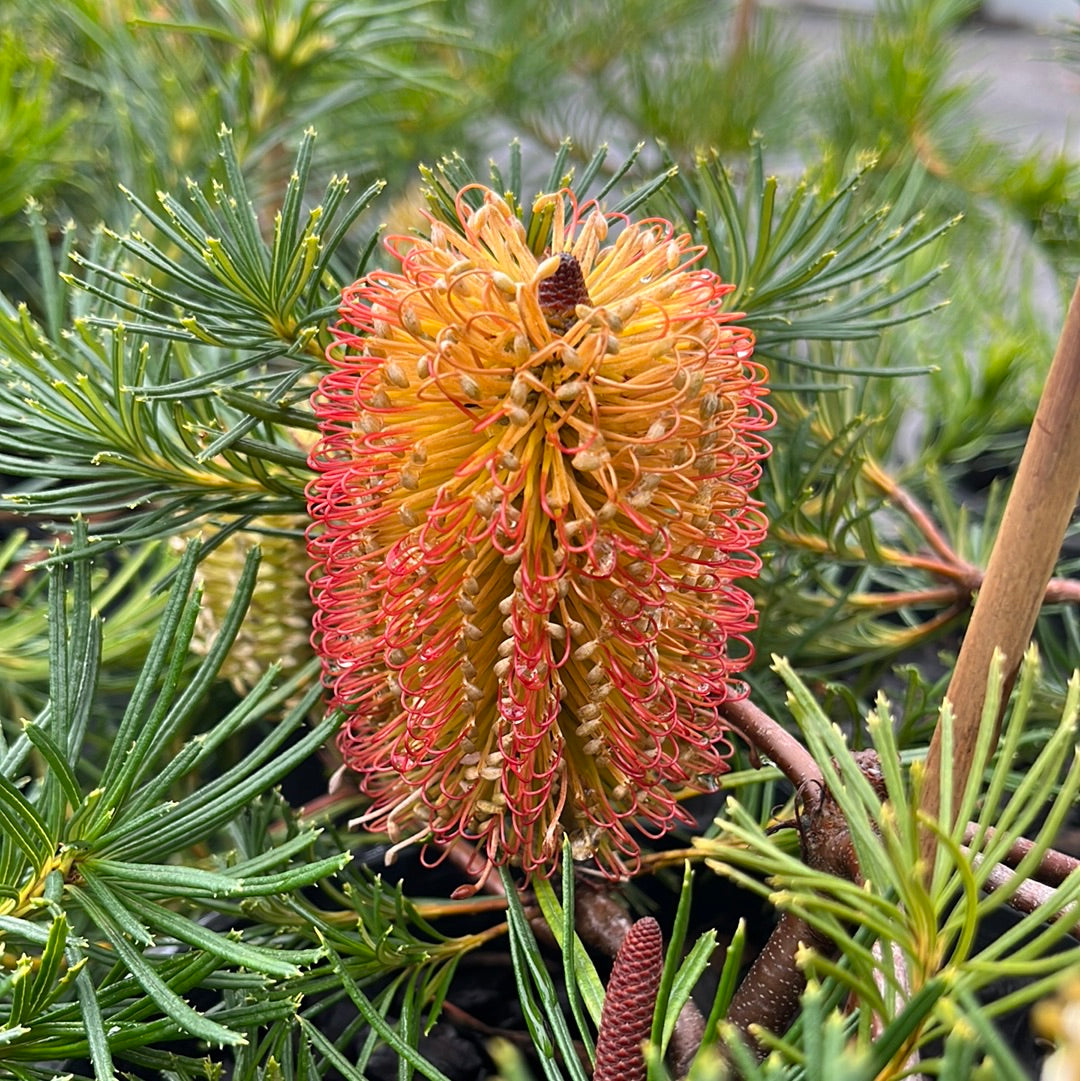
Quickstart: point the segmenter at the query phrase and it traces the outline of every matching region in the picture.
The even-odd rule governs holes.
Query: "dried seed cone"
[[[640,858],[633,825],[659,835],[684,816],[678,794],[710,785],[730,753],[717,707],[744,688],[731,677],[748,665],[755,607],[735,580],[755,575],[766,520],[751,495],[769,446],[760,434],[771,423],[749,332],[730,325],[719,299],[729,290],[710,272],[690,268],[702,253],[664,221],[632,222],[575,204],[569,192],[540,197],[537,206],[552,215],[551,254],[538,259],[526,244],[523,224],[500,197],[481,188],[482,206],[467,208],[468,188],[458,198],[459,229],[433,222],[430,239],[395,237],[386,242],[401,271],[375,271],[345,290],[330,365],[312,401],[323,433],[309,460],[318,474],[308,488],[315,637],[335,704],[348,712],[339,747],[374,803],[365,823],[398,839],[471,840],[489,863],[517,862],[528,871],[551,872],[568,833],[577,859],[593,856],[614,876]]]
[[[628,932],[618,951],[606,991],[598,1035],[593,1081],[645,1081],[647,1069],[641,1045],[649,1038],[663,964],[661,931],[656,919],[646,917],[636,921]]]

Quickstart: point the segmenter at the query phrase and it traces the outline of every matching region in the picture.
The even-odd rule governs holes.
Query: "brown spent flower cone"
[[[659,925],[652,917],[644,917],[633,924],[619,949],[607,987],[598,1035],[594,1081],[645,1081],[647,1070],[642,1045],[649,1038],[663,964],[662,937]]]

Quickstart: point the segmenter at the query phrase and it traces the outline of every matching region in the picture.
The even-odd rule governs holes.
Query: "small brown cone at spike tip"
[[[634,922],[619,949],[606,991],[597,1041],[594,1081],[645,1081],[647,1070],[641,1045],[649,1038],[663,964],[662,935],[657,921],[649,916]]]
[[[548,324],[557,333],[564,333],[577,320],[576,309],[579,304],[591,305],[590,299],[581,266],[577,259],[569,252],[560,252],[558,258],[559,262],[554,274],[540,282],[538,288],[538,304]]]

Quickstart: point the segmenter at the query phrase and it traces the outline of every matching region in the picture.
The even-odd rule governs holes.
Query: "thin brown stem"
[[[1080,861],[1060,851],[1049,849],[1044,854],[1034,872],[1034,877],[1042,882],[1055,887],[1061,885],[1069,875],[1080,868]],[[1003,862],[1009,867],[1015,867],[1036,847],[1035,843],[1025,838],[1018,838],[1010,847],[1004,855]],[[969,823],[964,832],[963,839],[965,844],[970,844],[978,834],[979,828],[976,823]],[[995,832],[992,827],[986,830],[987,838],[992,838]]]
[[[507,903],[504,897],[478,897],[458,901],[418,900],[411,905],[413,909],[426,920],[460,917],[467,915],[471,917],[486,913],[502,913],[506,911]],[[501,924],[499,930],[505,930],[506,924]]]
[[[683,848],[677,849],[663,850],[647,853],[641,857],[641,874],[647,876],[655,873],[666,868],[674,867],[681,868],[686,861],[697,862],[706,859],[707,855],[703,850],[696,848]]]
[[[1080,604],[1080,580],[1070,579],[1052,578],[1049,583],[1044,598],[1044,603],[1065,603]]]
[[[968,593],[976,588],[982,577],[979,569],[960,560],[954,555],[946,560],[919,553],[913,553],[880,544],[876,549],[889,564],[924,571],[937,577],[956,582]],[[825,554],[833,554],[827,538],[811,534],[796,533],[790,530],[779,529],[774,532],[778,539],[791,546]],[[870,562],[868,554],[861,549],[853,548],[848,550],[849,557],[862,562]]]
[[[531,1037],[527,1032],[493,1026],[486,1023],[447,999],[442,1006],[442,1012],[459,1027],[475,1031],[486,1037],[498,1037],[514,1043],[523,1049],[530,1049],[534,1046]]]
[[[796,787],[811,783],[823,783],[823,775],[815,760],[801,743],[775,720],[747,699],[725,702],[720,709],[729,725],[752,746],[772,760]]]
[[[846,598],[847,603],[855,607],[870,608],[884,611],[905,608],[940,606],[945,604],[954,605],[959,597],[968,595],[968,591],[957,585],[951,585],[917,590],[875,593],[850,593]]]
[[[984,883],[986,891],[1009,890],[1008,905],[1018,912],[1030,914],[1051,900],[1055,891],[1055,887],[1028,878],[1017,883],[1017,876],[1011,868],[999,863],[991,869]],[[1076,904],[1074,902],[1046,915],[1046,922],[1053,923],[1066,917],[1075,924],[1077,916]],[[982,858],[976,853],[972,862],[977,866]]]
[[[875,463],[866,464],[864,472],[867,478],[873,483],[888,497],[890,501],[907,515],[933,550],[948,563],[965,568],[970,573],[980,574],[980,570],[973,565],[961,560],[950,543],[941,532],[928,513],[914,497],[888,473]]]
[[[939,596],[942,601],[966,601],[980,589],[985,573],[978,567],[963,560],[953,552],[946,560],[882,545],[877,549],[889,564],[922,571],[955,584],[941,588]],[[826,538],[809,534],[796,533],[790,530],[778,529],[773,535],[788,546],[828,555],[835,555]],[[1061,578],[1051,578],[1047,584],[1043,599],[1044,603],[1080,603],[1080,581]],[[887,602],[894,594],[870,594],[855,594],[849,600],[857,598],[864,605],[873,605],[879,596]],[[925,591],[913,591],[913,603],[938,599],[931,595],[934,591],[929,589]],[[848,550],[847,556],[868,563],[870,557],[861,549]]]

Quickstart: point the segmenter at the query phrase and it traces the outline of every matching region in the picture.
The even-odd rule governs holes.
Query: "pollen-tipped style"
[[[510,205],[492,191],[470,186],[457,195],[458,228],[432,220],[429,239],[393,236],[386,244],[401,270],[372,272],[345,290],[326,373],[312,401],[323,433],[310,459],[317,474],[309,488],[315,643],[335,705],[347,711],[339,748],[373,803],[364,823],[398,840],[473,841],[484,860],[544,873],[555,865],[566,834],[578,859],[593,856],[608,874],[631,871],[639,858],[637,831],[660,834],[685,815],[677,799],[724,772],[729,750],[717,707],[744,687],[732,678],[749,663],[756,610],[736,581],[756,575],[765,519],[751,495],[768,449],[761,369],[751,361],[753,337],[720,309],[727,287],[710,271],[692,268],[703,252],[664,220],[631,221],[576,202],[569,191],[540,196],[533,213],[551,216],[549,247],[537,257]]]

